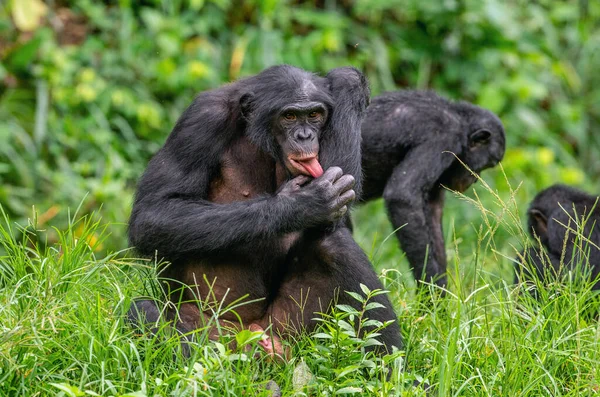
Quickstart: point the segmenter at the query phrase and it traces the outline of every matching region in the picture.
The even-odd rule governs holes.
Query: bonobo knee
[[[139,327],[143,327],[149,324],[154,324],[159,320],[160,316],[160,312],[157,305],[155,301],[151,300],[137,300],[132,302],[127,314],[127,322],[133,326]]]
[[[132,326],[144,330],[149,330],[153,335],[157,335],[159,330],[157,323],[161,317],[161,312],[156,302],[152,300],[136,300],[132,302],[127,314],[127,322]],[[191,336],[185,335],[191,330],[185,326],[187,325],[175,320],[175,328],[179,335],[182,356],[187,358],[190,357],[191,351],[190,342],[193,338]],[[173,313],[168,311],[166,320],[172,320]],[[174,360],[177,355],[174,354]]]
[[[384,200],[385,204],[388,209],[397,208],[411,207],[415,205],[415,198],[409,198],[405,192],[403,192],[404,188],[399,186],[394,186],[392,185],[385,188],[382,196]]]

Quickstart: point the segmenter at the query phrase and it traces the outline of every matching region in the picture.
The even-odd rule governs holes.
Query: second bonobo
[[[180,118],[164,145],[150,162],[139,184],[129,225],[130,240],[140,253],[165,259],[171,262],[164,275],[174,281],[170,286],[173,302],[182,302],[177,328],[184,332],[205,326],[215,305],[227,306],[245,297],[252,302],[220,314],[220,324],[235,328],[264,329],[272,325],[276,335],[315,328],[318,313],[326,312],[334,302],[357,306],[356,302],[344,291],[360,292],[361,283],[372,289],[383,288],[367,257],[354,240],[342,220],[360,185],[360,124],[369,99],[369,90],[364,75],[352,68],[338,68],[321,77],[297,68],[283,65],[269,68],[259,74],[200,94]],[[368,312],[369,317],[383,322],[397,319],[385,294],[374,298],[382,307]],[[153,301],[138,301],[131,307],[130,316],[134,322],[140,314],[152,322],[157,312]],[[401,345],[399,326],[394,322],[382,331],[379,338],[387,350]]]
[[[444,201],[444,186],[463,193],[477,178],[461,162],[478,175],[485,168],[494,167],[503,157],[505,150],[505,137],[503,125],[497,116],[491,112],[466,102],[451,102],[430,91],[401,91],[384,94],[373,99],[362,125],[362,160],[364,179],[362,200],[366,201],[381,197],[385,200],[389,216],[402,249],[406,254],[416,278],[424,277],[428,281],[435,281],[438,285],[445,286],[447,265],[442,227],[442,217]]]

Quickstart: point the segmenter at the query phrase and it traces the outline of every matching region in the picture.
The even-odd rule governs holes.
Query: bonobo
[[[598,278],[600,271],[600,209],[597,195],[591,195],[568,186],[556,184],[538,193],[530,205],[528,212],[528,228],[532,238],[539,242],[520,254],[516,261],[521,263],[523,259],[532,264],[532,268],[526,266],[516,269],[515,282],[533,280],[532,272],[536,272],[536,276],[543,284],[561,277],[569,271],[578,268],[585,279],[596,280],[593,289],[600,289],[600,282]]]
[[[502,159],[505,149],[505,137],[502,122],[491,112],[466,102],[451,102],[430,91],[400,91],[382,95],[373,99],[362,125],[362,162],[364,173],[363,202],[383,196],[397,237],[417,278],[425,276],[427,281],[433,281],[442,286],[446,285],[446,268],[447,264],[442,227],[442,216],[444,201],[444,186],[460,192],[465,191],[476,179],[476,174],[487,168],[493,167]]]
[[[218,303],[225,307],[246,297],[251,302],[221,314],[220,324],[236,328],[264,329],[272,325],[276,335],[314,329],[316,313],[326,312],[333,302],[357,306],[345,291],[360,292],[360,282],[371,289],[383,288],[367,257],[353,239],[343,219],[360,188],[360,124],[369,99],[369,89],[364,75],[352,68],[336,68],[322,78],[297,68],[285,65],[272,67],[259,74],[199,95],[179,119],[165,144],[152,159],[139,183],[129,226],[130,243],[143,255],[157,255],[171,262],[164,275],[173,281],[170,291],[178,289],[177,281],[189,287],[171,295],[171,300],[182,302],[177,328],[184,331],[203,327]],[[388,298],[380,294],[374,300],[385,306],[368,312],[370,318],[385,321],[396,319]],[[380,340],[387,349],[401,345],[399,326],[394,323],[381,331]],[[152,317],[154,302],[138,301],[131,308],[130,317],[140,314]]]

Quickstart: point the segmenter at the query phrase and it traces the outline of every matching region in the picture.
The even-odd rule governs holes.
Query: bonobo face
[[[473,173],[468,170],[461,164],[458,161],[450,168],[453,169],[450,180],[446,185],[454,190],[462,192],[466,190],[470,185],[476,181],[478,175],[484,170],[495,166],[503,158],[505,150],[505,135],[503,125],[496,115],[484,109],[470,105],[470,109],[465,116],[468,124],[467,145],[462,155],[458,156]]]
[[[319,140],[323,131],[328,125],[328,117],[331,113],[335,102],[328,85],[328,80],[291,66],[281,65],[267,69],[254,78],[247,81],[247,85],[240,93],[239,103],[242,119],[246,125],[245,133],[255,145],[282,164],[292,177],[302,174],[318,178],[323,172],[318,158],[319,148]]]
[[[324,173],[318,160],[319,146],[319,140],[328,115],[326,107],[320,102],[305,101],[283,107],[276,118],[274,128],[276,139],[281,149],[284,163],[290,174],[294,176],[302,174],[309,175],[316,179]]]

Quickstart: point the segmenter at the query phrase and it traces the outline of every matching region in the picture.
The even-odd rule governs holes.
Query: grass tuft
[[[463,205],[474,205],[481,213],[480,224],[471,224],[473,238],[466,249],[453,226],[449,245],[451,284],[445,294],[431,284],[418,289],[390,231],[384,240],[368,240],[368,250],[394,305],[405,341],[405,349],[380,358],[369,352],[382,325],[369,319],[369,310],[376,307],[369,298],[384,291],[357,291],[350,295],[360,302],[360,311],[341,304],[321,318],[318,332],[285,342],[292,349],[292,360],[283,364],[267,359],[256,344],[257,336],[244,330],[236,335],[224,329],[220,341],[208,341],[207,329],[196,330],[189,360],[181,354],[181,338],[166,321],[159,321],[157,334],[135,331],[123,320],[133,298],[146,295],[164,301],[159,285],[160,265],[128,257],[126,251],[99,257],[98,249],[110,228],[96,216],[72,217],[67,229],[53,231],[51,244],[46,238],[48,231],[37,228],[35,217],[22,227],[11,222],[3,211],[0,226],[0,395],[125,396],[269,396],[268,381],[276,381],[284,395],[309,396],[345,395],[398,396],[424,396],[424,390],[413,383],[431,384],[433,396],[589,396],[599,393],[600,354],[597,294],[592,289],[593,280],[577,277],[577,272],[545,281],[534,279],[535,294],[531,293],[531,284],[515,284],[498,263],[513,267],[518,247],[533,245],[521,225],[513,192],[508,200],[502,200],[491,187],[481,183],[472,197],[458,196]],[[379,202],[354,214],[358,241],[371,225],[363,218],[380,226],[386,222]],[[497,233],[509,233],[513,239],[499,246],[496,241]],[[585,236],[581,236],[582,245],[576,251],[585,259]],[[580,231],[584,219],[575,219],[571,227]],[[370,330],[359,336],[355,327],[366,327]],[[237,340],[239,348],[232,348],[231,339]],[[221,311],[235,309],[218,307],[215,316]]]

